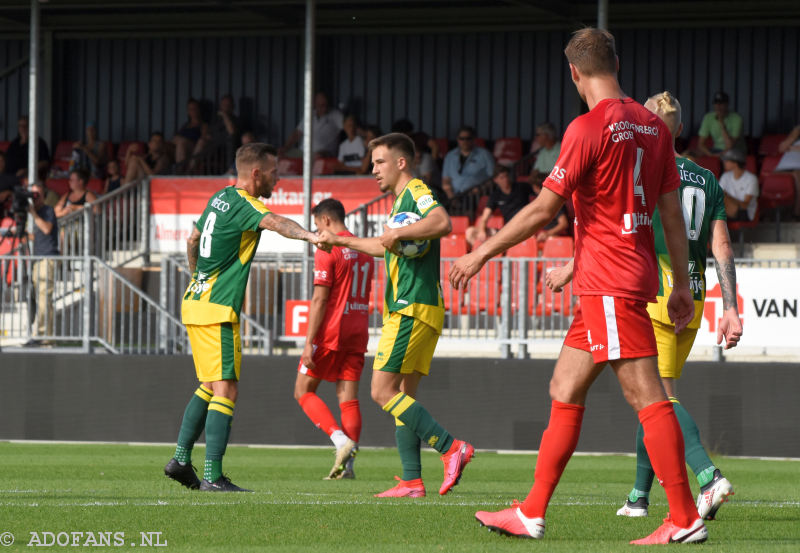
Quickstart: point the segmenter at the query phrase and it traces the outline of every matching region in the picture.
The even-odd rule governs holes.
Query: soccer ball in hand
[[[429,240],[400,240],[398,247],[398,253],[404,257],[411,258],[421,257],[426,254],[430,249],[431,244]],[[411,212],[400,212],[391,217],[387,223],[390,228],[398,228],[412,224],[422,219],[418,214]]]

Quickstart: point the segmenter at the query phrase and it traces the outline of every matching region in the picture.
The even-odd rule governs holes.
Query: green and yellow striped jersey
[[[249,274],[250,264],[258,246],[261,230],[258,223],[270,210],[260,201],[241,188],[228,186],[213,195],[195,226],[201,233],[197,266],[190,283],[183,297],[182,308],[182,323],[187,324],[204,325],[225,322],[238,322]]]
[[[712,172],[685,158],[677,157],[676,162],[681,182],[679,192],[682,204],[688,242],[688,257],[690,289],[694,297],[695,315],[688,328],[699,328],[702,317],[706,289],[705,272],[711,224],[714,220],[726,220],[724,201],[724,194]],[[667,313],[667,302],[673,286],[672,270],[658,208],[653,215],[653,224],[655,243],[655,251],[659,265],[659,287],[656,303],[647,304],[651,319],[657,320],[665,324],[673,325]]]
[[[440,281],[440,246],[439,239],[434,239],[428,252],[421,257],[409,258],[398,256],[387,250],[385,254],[385,262],[387,273],[387,284],[385,293],[384,319],[389,313],[398,312],[418,319],[434,328],[440,334],[444,321],[444,307]],[[429,187],[419,179],[411,179],[395,200],[389,218],[400,212],[415,212],[423,218],[435,208],[440,205]]]

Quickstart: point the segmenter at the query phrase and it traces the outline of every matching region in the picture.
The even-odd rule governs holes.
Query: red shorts
[[[313,371],[300,363],[297,371],[317,379],[335,382],[339,380],[356,381],[360,380],[365,361],[365,352],[358,353],[330,350],[315,346],[312,358],[316,366]]]
[[[653,327],[646,309],[647,302],[609,296],[580,296],[580,307],[575,310],[574,319],[565,339],[564,345],[590,352],[595,363],[602,363],[619,359],[632,359],[658,355]]]

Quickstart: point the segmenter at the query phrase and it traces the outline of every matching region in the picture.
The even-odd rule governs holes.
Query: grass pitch
[[[54,550],[58,551],[142,549],[158,546],[158,551],[225,552],[274,551],[354,552],[479,551],[527,551],[580,552],[631,551],[628,541],[648,535],[668,512],[662,488],[655,486],[648,518],[632,519],[614,516],[633,483],[635,460],[624,456],[577,456],[571,460],[548,510],[546,537],[541,541],[505,538],[479,527],[473,515],[476,510],[505,508],[513,498],[524,499],[532,482],[535,455],[480,452],[466,470],[461,484],[445,497],[437,496],[443,469],[435,453],[423,453],[423,475],[429,495],[421,499],[376,499],[372,495],[394,485],[392,475],[399,473],[399,459],[392,449],[362,449],[356,461],[356,481],[322,481],[333,461],[332,450],[228,447],[224,469],[236,484],[256,490],[252,495],[191,492],[163,476],[163,467],[173,453],[172,447],[156,446],[0,443],[1,476],[0,545],[6,545],[11,534],[15,542],[0,551]],[[737,495],[719,510],[718,520],[709,522],[709,541],[701,546],[669,546],[725,552],[800,552],[800,461],[771,461],[724,458],[716,460],[733,484]],[[203,447],[194,450],[195,464],[202,467]],[[112,544],[93,547],[103,532]]]

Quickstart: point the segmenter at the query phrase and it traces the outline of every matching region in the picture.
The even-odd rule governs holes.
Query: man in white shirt
[[[312,137],[312,149],[315,157],[337,157],[340,133],[343,127],[343,115],[338,109],[329,109],[329,102],[325,92],[318,92],[315,96],[312,126],[313,130]],[[281,149],[279,153],[291,157],[299,157],[302,144],[301,140],[303,133],[304,122],[301,118],[300,123]],[[298,145],[298,149],[292,150],[295,145]]]
[[[729,221],[749,221],[754,219],[756,211],[759,192],[759,186],[757,176],[745,170],[746,158],[743,152],[732,149],[724,152],[721,157],[725,171],[720,178],[719,183],[725,194],[725,204],[726,214]]]

